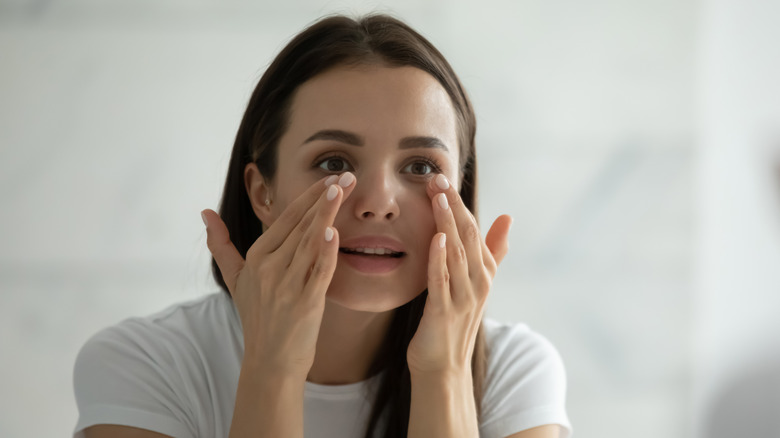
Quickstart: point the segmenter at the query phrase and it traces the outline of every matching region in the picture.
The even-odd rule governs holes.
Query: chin
[[[411,301],[424,291],[425,286],[415,286],[411,285],[407,288],[400,288],[398,283],[386,280],[377,280],[377,283],[386,281],[393,287],[383,288],[375,283],[371,286],[367,287],[363,286],[348,287],[332,283],[327,292],[326,297],[327,300],[340,306],[351,310],[364,312],[381,313],[393,310],[402,306]],[[411,293],[408,291],[419,291],[415,293]]]

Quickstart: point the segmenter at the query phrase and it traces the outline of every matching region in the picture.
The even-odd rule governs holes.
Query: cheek
[[[271,198],[272,202],[271,209],[274,219],[278,218],[288,207],[291,204],[306,191],[309,187],[299,181],[285,181],[279,180],[271,193]]]
[[[419,245],[427,248],[436,231],[436,225],[433,213],[433,208],[430,200],[426,194],[425,198],[421,200],[420,204],[415,206],[414,213],[413,222],[417,231],[417,236],[419,240]]]

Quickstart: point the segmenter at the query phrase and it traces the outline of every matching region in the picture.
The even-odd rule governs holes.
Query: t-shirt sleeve
[[[185,391],[171,366],[176,357],[162,346],[146,340],[154,334],[144,332],[144,327],[127,327],[133,325],[132,321],[127,321],[119,325],[102,330],[87,341],[78,354],[74,369],[74,390],[79,416],[73,437],[80,438],[84,436],[83,429],[100,424],[124,425],[148,430],[174,437],[193,437],[192,424],[189,420],[186,404],[182,403]]]
[[[494,325],[486,337],[488,345],[488,370],[485,383],[480,430],[480,438],[504,438],[521,431],[544,425],[558,425],[560,429],[560,438],[571,437],[572,429],[565,407],[566,395],[566,375],[563,362],[557,350],[546,338],[531,330],[524,324],[515,325]]]

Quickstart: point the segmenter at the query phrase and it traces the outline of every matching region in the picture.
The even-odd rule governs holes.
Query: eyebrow
[[[320,130],[305,140],[302,145],[318,140],[326,140],[335,141],[358,147],[364,146],[364,139],[360,136],[347,131],[330,129],[326,130]],[[441,140],[436,137],[426,136],[410,136],[402,139],[399,143],[399,149],[422,148],[436,148],[449,152],[448,148]]]

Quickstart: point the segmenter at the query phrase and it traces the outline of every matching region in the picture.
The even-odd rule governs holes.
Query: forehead
[[[436,136],[446,143],[451,153],[457,154],[457,124],[454,107],[448,94],[438,81],[428,73],[413,67],[390,67],[378,65],[336,67],[316,76],[300,86],[293,97],[288,132],[294,136],[305,136],[322,129],[342,129],[355,132],[369,139],[390,136],[403,137],[417,135]]]

